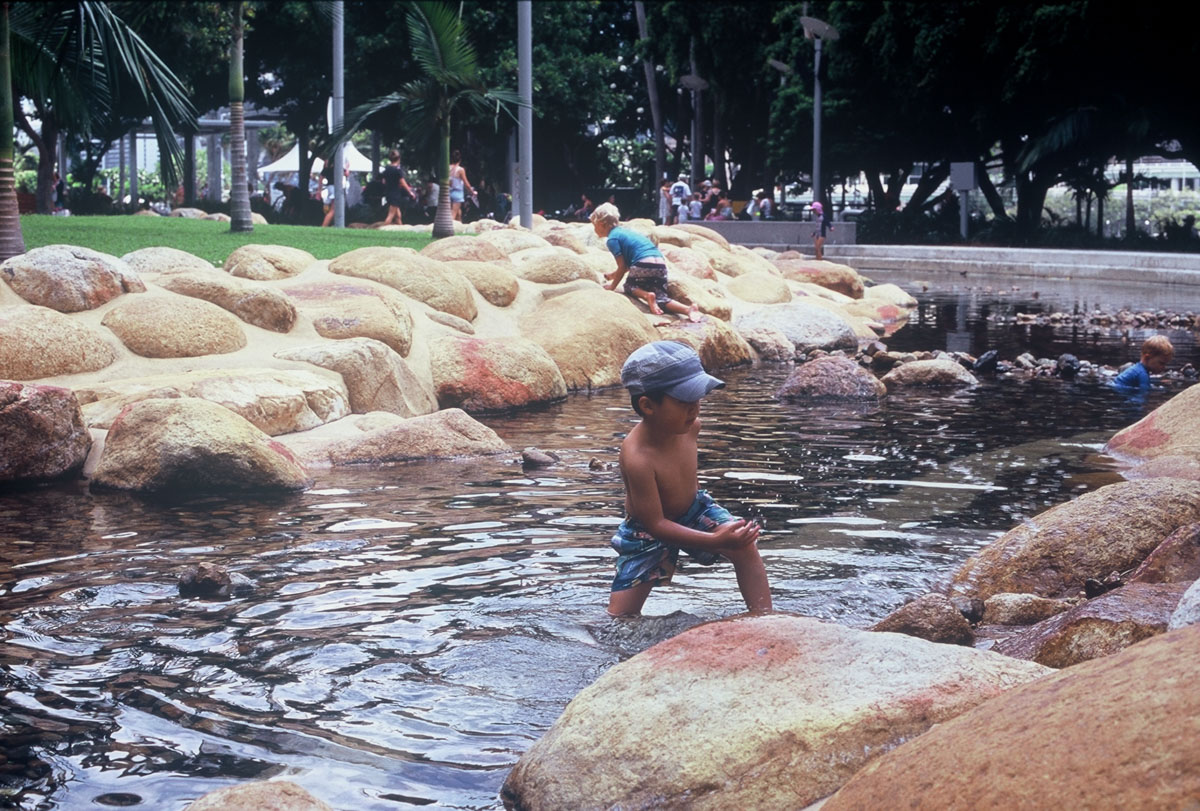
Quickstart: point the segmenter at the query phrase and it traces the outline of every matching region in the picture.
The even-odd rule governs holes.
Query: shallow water
[[[606,539],[620,519],[622,488],[615,466],[618,443],[635,422],[626,396],[612,390],[582,395],[541,411],[485,420],[516,449],[536,444],[563,457],[554,468],[525,472],[514,456],[328,474],[303,494],[275,498],[203,499],[169,505],[69,484],[0,494],[0,613],[5,633],[0,645],[0,805],[27,808],[127,807],[169,810],[223,784],[286,775],[337,808],[496,808],[498,788],[515,759],[551,724],[571,698],[613,663],[691,622],[734,614],[742,608],[729,568],[688,567],[646,604],[651,615],[685,612],[690,617],[618,625],[603,615],[613,558]],[[1097,385],[1048,379],[990,381],[971,391],[895,394],[879,407],[781,404],[772,396],[789,369],[765,366],[722,372],[730,385],[704,402],[700,484],[736,513],[766,520],[761,544],[777,607],[862,628],[947,576],[969,555],[1024,518],[1114,478],[1099,448],[1110,435],[1169,397],[1165,390],[1138,404]],[[929,350],[951,344],[960,321],[975,340],[999,344],[1013,332],[986,317],[1021,305],[1018,296],[947,290],[925,297],[921,313],[892,342]],[[220,563],[254,583],[252,590],[225,603],[181,599],[175,582],[182,566],[203,560]],[[1128,353],[1120,332],[1107,331],[1080,357],[1115,363]],[[1192,335],[1172,335],[1184,360],[1196,361]],[[1067,346],[1075,338],[1058,334],[1049,344]]]

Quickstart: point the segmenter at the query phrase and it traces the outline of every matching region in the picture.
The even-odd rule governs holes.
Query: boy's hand
[[[744,519],[738,519],[732,522],[720,525],[713,534],[715,540],[723,546],[728,546],[734,548],[740,548],[754,544],[757,540],[761,528],[757,521],[748,522]]]

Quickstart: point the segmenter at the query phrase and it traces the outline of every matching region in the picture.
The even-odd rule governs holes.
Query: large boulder
[[[193,357],[234,352],[246,346],[247,338],[240,321],[222,308],[203,300],[173,295],[143,295],[118,303],[104,315],[102,321],[133,353],[150,358],[170,358]]]
[[[0,379],[0,483],[24,482],[57,478],[77,471],[82,468],[92,444],[91,436],[84,424],[78,400],[70,389],[52,386],[30,385]]]
[[[704,241],[708,241],[721,247],[726,250],[729,250],[730,244],[724,236],[712,229],[702,225],[688,222],[677,224],[671,228],[679,231],[683,231],[697,237],[702,237],[704,240],[693,240],[692,246],[694,247]]]
[[[1042,667],[969,648],[936,644],[894,634],[870,633],[800,617],[779,614],[728,619],[692,628],[612,667],[574,698],[550,730],[521,757],[504,784],[501,794],[508,809],[624,808],[796,810],[831,793],[867,762],[901,743],[1013,687],[1050,672]]]
[[[1013,636],[1000,640],[992,649],[996,652],[1056,668],[1068,667],[1089,660],[1113,654],[1139,641],[1164,632],[1171,617],[1188,584],[1128,584],[1038,623]]]
[[[412,342],[413,320],[408,298],[389,288],[346,280],[337,282],[306,283],[284,286],[284,291],[304,316],[310,318],[314,329],[322,337],[338,340],[360,337],[379,340],[403,356],[408,356]]]
[[[697,323],[679,319],[657,329],[660,340],[673,340],[690,346],[697,352],[705,369],[716,370],[752,363],[754,357],[753,350],[744,338],[725,322],[712,317]]]
[[[723,321],[729,321],[732,316],[732,304],[722,287],[713,280],[701,279],[683,274],[677,274],[668,278],[667,289],[671,298],[686,304],[695,304],[702,313]]]
[[[1148,468],[1157,462],[1160,468],[1172,466],[1194,470],[1200,459],[1200,386],[1194,385],[1179,393],[1136,423],[1120,431],[1111,438],[1105,447],[1105,451],[1123,462]]]
[[[336,378],[305,370],[239,368],[214,370],[198,370],[179,374],[124,379],[77,389],[88,427],[106,429],[128,405],[148,399],[195,398],[218,404],[241,416],[261,431],[271,436],[306,430],[341,418],[349,413],[347,391]]]
[[[145,286],[135,272],[125,263],[116,257],[86,248],[67,245],[48,245],[14,256],[0,264],[0,275],[18,296],[32,304],[47,307],[63,313],[70,313],[93,309],[123,294],[145,292]]]
[[[469,235],[458,235],[430,241],[420,252],[423,256],[440,261],[460,260],[477,262],[508,261],[507,255],[492,243]]]
[[[422,302],[434,309],[471,321],[477,316],[474,289],[461,272],[442,262],[430,259],[410,249],[391,247],[365,247],[343,254],[330,262],[328,270],[337,274],[368,279],[391,287],[411,298]]]
[[[822,811],[916,808],[990,809],[1143,809],[1188,808],[1200,794],[1200,690],[1196,689],[1195,663],[1200,659],[1200,627],[1190,627],[1145,641],[1113,656],[1087,662],[1016,688],[937,726],[868,764],[822,806]]]
[[[278,441],[310,467],[337,467],[363,464],[370,465],[512,453],[512,449],[491,429],[455,408],[411,418],[379,412],[353,416],[313,430],[281,437]]]
[[[966,618],[943,594],[925,594],[903,605],[871,627],[871,631],[899,633],[923,639],[931,642],[961,645],[973,645],[975,634]]]
[[[520,321],[522,334],[545,349],[561,372],[570,390],[599,388],[620,385],[620,370],[626,359],[635,349],[658,338],[658,334],[639,310],[626,296],[601,289],[573,291],[544,301],[537,309]]]
[[[716,243],[705,239],[695,239],[692,248],[707,258],[710,266],[716,273],[735,278],[745,274],[758,272],[782,278],[780,272],[769,262],[748,251],[740,252],[735,250],[743,246],[723,247]]]
[[[918,300],[896,285],[888,283],[865,288],[863,297],[846,305],[847,312],[887,324],[893,324],[908,318],[912,309],[918,305]]]
[[[726,287],[733,295],[747,302],[766,304],[785,303],[791,301],[793,297],[786,281],[782,278],[771,274],[760,272],[750,272],[734,277],[727,282]]]
[[[161,246],[143,248],[125,254],[121,258],[137,274],[148,274],[157,273],[168,274],[212,271],[216,269],[210,262],[185,251],[174,248]]]
[[[786,335],[797,351],[806,352],[815,349],[830,351],[838,349],[857,350],[859,341],[854,328],[845,318],[807,301],[794,300],[785,304],[766,305],[737,317],[734,321],[735,328],[742,333],[759,329],[771,329]]]
[[[351,413],[387,412],[409,417],[430,413],[438,409],[435,393],[413,373],[403,357],[383,342],[367,338],[359,337],[285,350],[275,353],[279,358],[306,362],[340,373],[348,392]]]
[[[1162,542],[1137,568],[1128,578],[1128,582],[1161,583],[1193,582],[1200,579],[1200,522],[1179,527],[1166,538]]]
[[[95,486],[154,493],[239,492],[258,490],[299,490],[309,485],[307,474],[288,450],[228,408],[204,400],[186,398],[145,400],[130,405],[113,421],[91,482]]]
[[[1030,593],[1049,597],[1074,596],[1088,578],[1105,579],[1112,571],[1126,571],[1136,566],[1179,526],[1200,521],[1200,482],[1163,478],[1111,484],[1043,512],[1000,537],[964,563],[952,579],[951,591],[985,600],[992,595],[1004,592]]]
[[[564,249],[531,250],[529,257],[518,257],[514,264],[513,272],[519,277],[529,281],[544,284],[560,284],[582,279],[590,280],[599,284],[603,282],[603,277],[584,260]]]
[[[297,276],[316,261],[313,255],[300,249],[278,245],[249,244],[235,249],[227,258],[223,266],[224,270],[232,275],[258,281],[278,280]]]
[[[207,793],[188,805],[184,811],[334,811],[331,807],[295,783],[282,780],[270,780],[245,783],[230,786]]]
[[[14,305],[0,308],[0,379],[31,380],[61,375],[96,371],[110,365],[117,359],[117,350],[103,334],[54,310],[38,306]]]
[[[701,279],[715,279],[716,275],[705,254],[695,249],[667,244],[661,244],[660,250],[667,261],[670,274],[674,276],[684,274]]]
[[[470,337],[444,336],[430,341],[431,364],[438,405],[442,408],[461,408],[470,413],[500,412],[565,399],[567,395],[566,383],[550,355],[539,345],[524,338],[512,337],[496,340],[488,340]]]
[[[978,381],[973,374],[956,361],[946,358],[937,358],[928,360],[918,360],[895,366],[881,379],[888,391],[904,387],[971,387],[978,385]]]
[[[794,369],[776,393],[776,397],[783,400],[800,400],[805,401],[830,399],[845,400],[877,400],[886,395],[886,388],[872,373],[853,360],[844,356],[829,355],[817,358]]]
[[[477,239],[495,247],[506,257],[519,251],[535,248],[546,248],[551,247],[550,243],[543,238],[530,231],[517,228],[493,229],[479,235]]]
[[[486,301],[497,307],[506,307],[512,304],[518,296],[520,289],[518,278],[512,271],[511,263],[506,259],[502,262],[486,262],[455,260],[445,262],[446,266],[460,272]]]
[[[985,625],[1016,626],[1031,625],[1068,610],[1072,605],[1068,601],[1042,597],[1032,594],[1000,593],[988,597],[984,602],[984,610],[982,621]]]
[[[800,282],[810,282],[841,293],[856,299],[862,298],[864,294],[864,284],[861,276],[852,268],[845,265],[823,260],[793,259],[780,258],[775,261],[775,265],[783,274],[785,278]]]
[[[1190,586],[1179,601],[1168,623],[1168,630],[1173,630],[1200,623],[1200,579]]]
[[[159,286],[176,294],[208,301],[232,313],[246,323],[275,332],[288,333],[294,325],[297,317],[296,308],[284,293],[277,289],[255,284],[248,284],[215,269],[204,270],[192,269],[187,272],[178,272],[167,275],[157,280]]]

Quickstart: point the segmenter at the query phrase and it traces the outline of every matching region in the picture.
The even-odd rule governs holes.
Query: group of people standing
[[[436,211],[440,189],[438,182],[433,178],[423,185],[421,195],[409,184],[397,149],[389,152],[389,163],[382,173],[383,198],[387,205],[387,215],[383,224],[403,224],[403,210],[419,204],[424,210],[424,215],[431,221]],[[475,206],[479,204],[477,191],[471,184],[461,162],[461,151],[453,150],[449,177],[451,211],[453,220],[462,221],[463,206],[469,194]]]

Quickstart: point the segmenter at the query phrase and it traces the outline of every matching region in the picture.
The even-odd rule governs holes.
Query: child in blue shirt
[[[1150,374],[1162,374],[1173,357],[1174,349],[1169,339],[1162,335],[1155,335],[1146,340],[1142,345],[1141,360],[1120,373],[1111,383],[1114,387],[1127,391],[1145,392],[1151,387]]]
[[[617,261],[617,269],[604,275],[609,281],[605,289],[614,290],[627,273],[629,277],[624,286],[625,293],[644,302],[652,314],[661,315],[666,311],[687,316],[690,321],[695,322],[702,320],[697,305],[686,305],[671,299],[667,290],[667,271],[666,260],[651,240],[639,233],[630,229],[619,227],[620,213],[616,206],[610,203],[604,203],[595,209],[590,218],[597,236],[606,240],[606,245]]]

